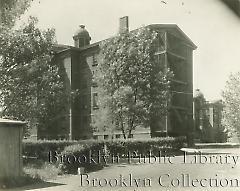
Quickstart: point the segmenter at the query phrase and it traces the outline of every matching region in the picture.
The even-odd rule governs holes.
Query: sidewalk
[[[90,186],[84,187],[80,187],[80,176],[76,175],[68,175],[59,177],[55,180],[49,181],[48,183],[36,185],[13,189],[9,189],[4,191],[94,191],[96,190],[101,191],[143,191],[148,190],[152,191],[163,190],[186,191],[191,190],[200,191],[198,190],[210,191],[229,190],[240,191],[240,187],[236,188],[226,187],[228,188],[214,188],[210,187],[186,188],[181,187],[165,189],[165,188],[159,186],[157,181],[159,176],[166,174],[170,174],[173,179],[178,178],[182,173],[189,174],[194,178],[205,178],[214,177],[217,173],[219,178],[236,178],[240,179],[240,165],[236,165],[233,169],[231,164],[205,164],[207,165],[199,164],[182,164],[183,158],[182,154],[177,156],[175,156],[173,164],[161,164],[157,163],[151,164],[118,164],[107,167],[102,170],[94,172],[88,173],[89,176],[100,179],[111,179],[116,177],[118,178],[120,174],[127,178],[129,173],[132,173],[134,177],[143,179],[144,178],[149,177],[153,180],[153,184],[151,188],[122,187],[115,187],[113,188],[108,186],[104,187],[96,187]],[[187,152],[189,157],[194,155],[190,155],[200,151],[202,153],[207,155],[208,154],[221,155],[226,154],[240,156],[240,148],[200,148],[202,149],[194,148],[182,148],[182,151]]]
[[[197,143],[195,144],[195,148],[240,148],[240,144],[238,143],[234,143],[229,142],[225,143]]]
[[[200,153],[204,154],[236,154],[240,154],[240,144],[238,143],[196,143],[194,147],[192,148],[182,148],[181,151],[191,154],[202,152]]]

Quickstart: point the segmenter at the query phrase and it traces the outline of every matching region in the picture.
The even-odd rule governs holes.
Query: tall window
[[[95,54],[93,54],[92,59],[92,66],[97,66],[98,64],[97,59],[97,55]]]
[[[94,109],[98,109],[98,93],[93,93],[93,107]]]
[[[95,72],[96,71],[92,70],[92,87],[97,87],[97,84],[95,76]]]

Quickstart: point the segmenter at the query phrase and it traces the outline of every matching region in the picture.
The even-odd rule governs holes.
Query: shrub
[[[75,141],[67,141],[51,140],[30,141],[26,141],[26,139],[23,143],[23,149],[24,163],[35,163],[40,160],[45,161],[45,162],[48,161],[49,153],[50,152],[59,152],[63,151],[66,146],[72,145],[78,143]]]
[[[23,154],[24,158],[23,162],[25,167],[27,166],[27,170],[29,173],[29,166],[31,166],[30,169],[30,174],[33,175],[38,175],[41,177],[45,177],[44,175],[42,176],[44,169],[45,169],[46,171],[50,170],[45,168],[45,163],[50,162],[49,159],[50,154],[59,156],[60,155],[71,155],[72,152],[74,155],[83,150],[85,154],[89,153],[90,150],[94,152],[100,150],[101,146],[100,142],[93,140],[70,141],[52,140],[41,140],[39,141],[24,141],[23,144]],[[64,172],[72,173],[76,173],[77,166],[73,164],[67,165],[68,164],[63,165],[58,161],[59,162],[56,161],[54,165]],[[102,168],[102,166],[100,166],[88,165],[87,170],[91,170],[93,168]]]
[[[36,165],[38,166],[34,165],[31,164],[24,167],[24,172],[29,176],[34,179],[39,179],[45,181],[51,179],[55,179],[60,173],[61,175],[61,170],[59,168],[52,164],[46,162],[41,165],[42,166]]]
[[[135,152],[135,153],[147,156],[151,150],[152,155],[159,156],[159,152],[165,152],[165,154],[171,154],[176,152],[180,150],[180,148],[184,147],[186,143],[186,137],[175,137],[177,138],[169,137],[164,138],[144,139],[121,139],[106,141],[92,141],[84,144],[80,143],[75,145],[67,146],[60,155],[65,157],[65,159],[61,165],[61,169],[66,173],[76,173],[78,167],[84,167],[86,171],[97,170],[103,168],[106,164],[102,157],[103,156],[107,157],[118,156],[121,158],[126,158],[129,152],[131,153]]]
[[[104,165],[101,163],[95,163],[91,161],[91,157],[92,155],[94,159],[96,158],[96,154],[99,152],[103,153],[104,146],[104,142],[91,141],[91,142],[83,144],[84,143],[79,143],[75,145],[67,146],[61,154],[61,156],[65,156],[66,161],[64,159],[63,163],[59,164],[61,169],[64,173],[73,173],[73,174],[77,173],[77,169],[80,167],[84,167],[86,171],[90,171],[102,169]]]
[[[178,151],[183,147],[186,142],[186,138],[184,137],[175,137],[177,138],[169,137],[161,137],[159,138],[139,139],[129,139],[115,140],[111,142],[106,142],[105,145],[106,143],[108,149],[111,154],[118,154],[121,156],[125,155],[129,152],[136,152],[139,154],[145,154],[145,155],[150,152],[156,155],[159,151],[163,151],[172,152]]]
[[[29,142],[31,141],[24,142],[23,152],[26,157],[25,164],[26,162],[30,163],[35,164],[35,168],[39,169],[44,167],[44,163],[49,162],[49,152],[52,152],[51,158],[56,160],[52,161],[53,165],[57,166],[62,172],[67,173],[77,173],[77,169],[80,167],[84,167],[86,171],[98,170],[102,168],[107,164],[103,161],[102,156],[118,156],[121,158],[127,157],[129,151],[131,153],[135,152],[138,154],[145,155],[149,154],[149,150],[153,155],[158,156],[159,152],[165,152],[165,154],[170,154],[180,150],[180,148],[184,147],[186,143],[186,137],[161,137],[159,138],[137,139],[120,139],[100,141],[95,140],[73,141],[41,141]],[[59,172],[53,168],[54,173]],[[99,162],[99,154],[101,159]]]

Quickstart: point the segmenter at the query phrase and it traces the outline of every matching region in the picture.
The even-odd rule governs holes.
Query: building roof
[[[221,106],[222,107],[224,105],[222,100],[220,99],[216,100],[212,100],[207,102],[208,105]]]
[[[53,51],[57,53],[68,49],[72,46],[67,45],[59,44],[54,44],[53,47]]]
[[[178,34],[177,36],[184,41],[191,47],[194,49],[198,48],[197,47],[192,41],[177,25],[178,24],[151,24],[144,27],[148,27],[152,29],[163,30],[167,31],[171,33]],[[73,46],[58,44],[54,45],[54,51],[58,53],[59,52],[63,52],[69,50],[76,50],[80,51],[87,50],[87,49],[99,46],[99,45],[103,40],[102,41],[96,42],[83,47],[78,48]],[[132,32],[138,30],[139,28],[132,31],[129,32]]]
[[[198,48],[197,47],[189,37],[179,28],[177,24],[152,24],[147,26],[153,29],[161,29],[165,30],[169,32],[176,33],[176,32],[178,33],[178,37],[185,41],[186,42],[194,49]]]

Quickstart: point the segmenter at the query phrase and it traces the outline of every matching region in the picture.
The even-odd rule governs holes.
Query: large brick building
[[[38,138],[49,138],[53,139],[60,138],[81,139],[98,138],[103,135],[103,138],[116,137],[122,136],[115,132],[94,132],[90,124],[100,112],[98,104],[98,94],[99,88],[94,78],[98,64],[100,60],[100,42],[90,44],[91,36],[82,24],[73,36],[74,46],[58,45],[55,47],[56,55],[54,59],[62,66],[65,73],[66,89],[69,91],[79,89],[81,93],[74,103],[68,105],[65,111],[59,115],[53,123],[54,127],[53,133],[49,133],[47,128],[43,131],[38,131]],[[163,64],[174,72],[174,79],[171,83],[171,88],[172,98],[170,104],[169,114],[165,117],[161,117],[154,123],[156,124],[151,131],[151,136],[172,135],[186,135],[188,131],[192,131],[193,109],[192,105],[193,101],[193,51],[197,47],[180,28],[174,24],[154,24],[146,26],[158,33],[158,37],[155,55],[159,64]],[[124,32],[128,31],[128,18],[124,17],[120,19],[120,32]],[[144,129],[145,136],[150,136],[150,129]],[[144,132],[135,130],[133,137]]]

